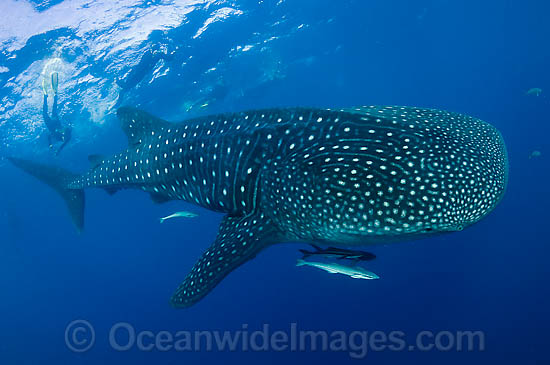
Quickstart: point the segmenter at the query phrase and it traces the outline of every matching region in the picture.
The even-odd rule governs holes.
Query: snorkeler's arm
[[[56,153],[56,156],[59,155],[59,154],[66,145],[70,142],[72,135],[72,127],[69,125],[65,127],[62,132],[62,139],[63,143],[62,144],[59,148]]]
[[[54,155],[58,156],[64,147],[68,144],[69,140],[65,140],[63,143],[56,152],[56,154]]]

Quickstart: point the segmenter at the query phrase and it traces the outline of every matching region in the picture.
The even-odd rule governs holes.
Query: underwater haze
[[[1,0],[0,5],[0,213],[0,364],[201,364],[406,363],[439,364],[550,364],[550,273],[548,240],[550,160],[550,48],[550,4],[534,0],[393,0],[234,0]],[[208,194],[223,194],[197,188],[200,199],[173,200],[157,194],[163,184],[140,187],[147,192],[122,188],[86,189],[85,226],[81,233],[73,208],[80,196],[67,195],[66,188],[84,184],[110,156],[124,162],[122,151],[136,149],[140,159],[168,156],[170,150],[160,150],[159,155],[144,155],[139,137],[132,134],[132,122],[153,136],[164,120],[174,122],[220,114],[218,124],[237,116],[259,118],[255,113],[225,114],[265,109],[272,120],[303,109],[313,122],[326,118],[329,108],[376,124],[374,112],[389,124],[397,120],[411,126],[429,114],[430,126],[446,135],[448,120],[462,119],[455,114],[421,113],[424,107],[476,117],[493,126],[464,123],[460,135],[476,134],[485,127],[491,136],[469,151],[468,168],[487,168],[477,182],[496,181],[490,205],[474,188],[463,200],[488,211],[477,224],[442,227],[423,229],[421,237],[364,241],[364,263],[324,256],[317,265],[304,263],[299,249],[312,250],[303,231],[292,232],[295,239],[247,255],[246,259],[257,256],[207,287],[208,294],[176,309],[184,291],[202,284],[210,263],[200,259],[213,243],[228,236],[241,238],[239,231],[224,231],[237,212],[209,208]],[[288,175],[275,194],[282,202],[291,199],[300,178]],[[367,105],[411,106],[415,109],[350,109]],[[468,151],[458,137],[445,153]],[[259,131],[258,146],[268,148],[272,136]],[[235,137],[221,141],[243,149],[246,141]],[[294,123],[287,140],[300,137],[300,123]],[[194,152],[195,162],[219,158],[211,152],[202,156]],[[474,154],[499,164],[495,168],[473,158]],[[41,166],[63,167],[46,176]],[[278,230],[277,224],[269,220],[261,229]],[[422,148],[439,148],[438,137]],[[331,210],[342,201],[326,199]],[[394,140],[389,131],[380,143]],[[241,129],[233,119],[227,128]],[[51,181],[63,178],[63,189]],[[457,182],[474,184],[469,176]],[[58,193],[68,201],[72,216]],[[310,140],[325,137],[311,133]]]

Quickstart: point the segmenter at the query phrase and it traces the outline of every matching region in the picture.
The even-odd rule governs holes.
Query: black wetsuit
[[[44,121],[49,131],[48,140],[50,148],[53,148],[53,143],[58,142],[63,142],[59,149],[57,150],[56,155],[60,153],[63,148],[67,145],[70,140],[71,136],[71,131],[70,127],[63,128],[61,124],[57,109],[57,94],[54,95],[54,100],[51,118],[48,114],[48,105],[47,101],[48,97],[45,93],[43,101],[43,115]]]
[[[141,81],[156,65],[160,60],[171,61],[174,57],[175,51],[168,53],[167,53],[157,49],[153,50],[147,50],[142,56],[139,63],[129,72],[125,79],[117,80],[117,83],[121,88],[118,99],[115,105],[118,106],[122,103],[125,93],[138,85]]]

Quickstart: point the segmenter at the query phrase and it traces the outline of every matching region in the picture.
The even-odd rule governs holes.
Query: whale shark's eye
[[[425,228],[425,232],[428,232],[433,231],[433,228],[429,227],[427,228]]]

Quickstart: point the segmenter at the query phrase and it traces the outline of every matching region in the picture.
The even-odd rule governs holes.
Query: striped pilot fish
[[[150,194],[155,202],[182,200],[225,214],[215,241],[197,262],[173,296],[171,302],[176,308],[189,307],[204,297],[230,272],[274,243],[298,242],[345,247],[404,241],[437,234],[459,231],[479,221],[495,208],[504,195],[508,171],[507,153],[501,134],[492,126],[476,118],[444,111],[407,107],[387,107],[371,106],[345,109],[281,108],[215,115],[171,123],[134,108],[122,107],[116,112],[129,141],[128,149],[109,158],[93,155],[91,169],[83,175],[21,159],[10,158],[14,164],[51,186],[64,198],[77,229],[82,230],[84,223],[84,188],[103,188],[111,194],[121,189],[140,189]]]

